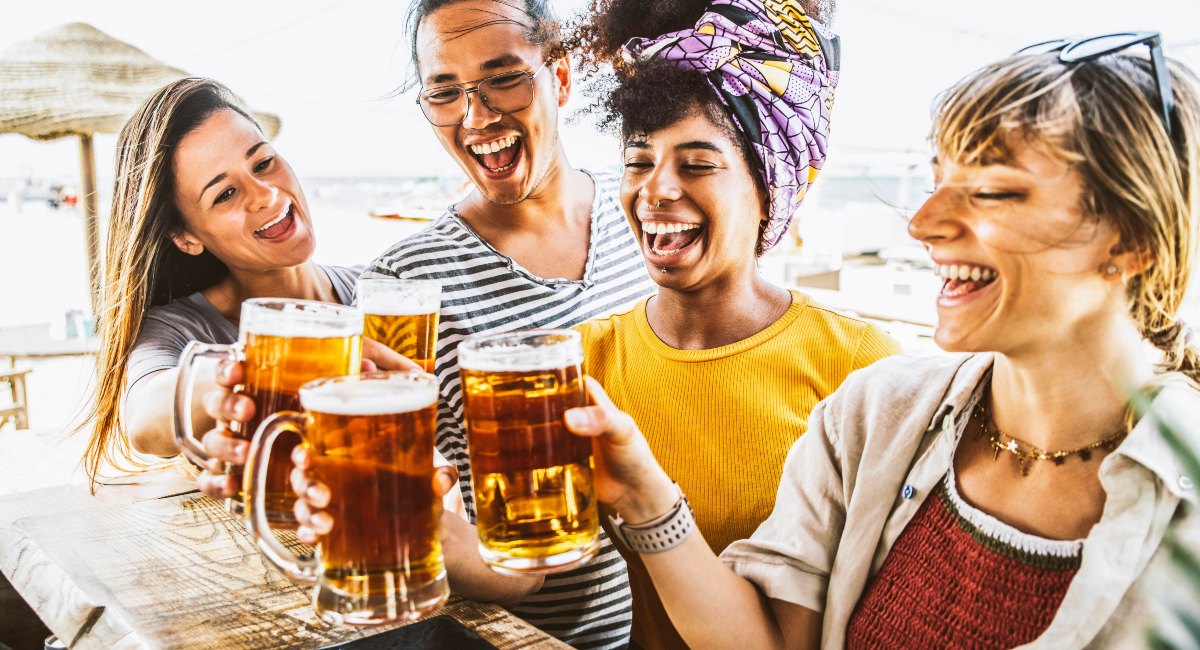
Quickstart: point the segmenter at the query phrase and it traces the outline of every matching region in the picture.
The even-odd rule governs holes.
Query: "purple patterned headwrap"
[[[632,59],[659,58],[705,74],[742,132],[748,137],[761,164],[762,179],[770,195],[769,221],[764,236],[764,248],[770,249],[782,239],[808,189],[824,163],[834,91],[839,75],[839,39],[819,23],[810,20],[797,0],[713,0],[694,28],[670,33],[651,39],[637,38],[624,45],[624,56]]]

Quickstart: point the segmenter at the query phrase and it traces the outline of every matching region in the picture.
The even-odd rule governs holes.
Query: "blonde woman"
[[[927,247],[944,282],[938,301],[937,343],[956,355],[924,359],[894,357],[857,372],[812,412],[807,434],[789,452],[773,513],[750,539],[732,543],[718,558],[693,526],[688,505],[653,456],[637,425],[593,385],[596,406],[568,411],[565,421],[578,434],[596,436],[598,496],[620,514],[619,536],[646,540],[641,556],[672,621],[691,648],[1143,647],[1148,598],[1143,574],[1169,563],[1163,536],[1171,526],[1196,545],[1198,477],[1183,474],[1152,417],[1135,418],[1128,403],[1131,386],[1152,389],[1154,414],[1177,425],[1191,448],[1200,448],[1200,355],[1177,316],[1195,265],[1200,174],[1200,102],[1192,73],[1162,58],[1158,34],[1124,34],[1060,42],[989,65],[958,84],[939,103],[934,129],[936,190],[910,223],[910,233]]]
[[[297,177],[229,89],[210,79],[188,78],[167,85],[148,98],[121,131],[117,145],[116,180],[106,258],[104,306],[99,325],[104,343],[99,363],[99,389],[94,411],[94,430],[85,455],[85,468],[94,481],[104,465],[130,466],[132,450],[159,457],[178,454],[171,422],[178,355],[190,341],[234,343],[241,302],[253,297],[283,297],[351,304],[359,270],[319,265],[310,260],[315,244],[311,213]],[[197,409],[197,430],[209,430],[214,423]],[[206,445],[236,444],[226,436],[205,436]]]

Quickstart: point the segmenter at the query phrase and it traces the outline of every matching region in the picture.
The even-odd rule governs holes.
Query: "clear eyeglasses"
[[[510,114],[523,110],[532,104],[535,92],[534,79],[550,63],[545,61],[537,70],[530,72],[520,71],[508,72],[472,82],[439,86],[423,89],[418,96],[417,102],[428,121],[435,126],[453,126],[463,123],[469,110],[471,93],[478,93],[480,101],[490,110],[499,114]]]

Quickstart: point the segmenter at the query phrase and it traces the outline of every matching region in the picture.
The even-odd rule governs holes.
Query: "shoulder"
[[[850,373],[839,387],[820,407],[828,429],[832,429],[848,446],[861,447],[873,432],[890,439],[906,438],[905,433],[925,431],[948,398],[955,392],[969,391],[990,368],[991,355],[961,354],[917,357],[903,354],[888,357]]]
[[[851,360],[855,368],[869,365],[879,359],[900,353],[901,349],[898,343],[873,324],[815,303],[810,296],[799,291],[793,291],[794,300],[801,306],[801,312],[794,327],[811,335],[816,335],[828,340],[830,344],[827,349],[847,352],[852,356]]]
[[[165,327],[171,329],[176,329],[211,319],[207,308],[207,301],[199,291],[164,305],[158,305],[148,309],[143,319],[143,331]]]
[[[425,269],[443,264],[483,246],[450,211],[446,211],[425,228],[399,241],[386,250],[366,267],[365,275],[401,276],[417,273]]]
[[[596,185],[597,192],[608,195],[615,195],[619,194],[620,187],[622,178],[620,174],[612,170],[606,169],[604,170],[582,170],[586,173],[593,179]]]
[[[982,355],[958,354],[927,356],[916,356],[902,354],[882,359],[871,366],[851,373],[838,391],[846,401],[857,401],[900,400],[933,391],[942,394],[963,366],[983,361],[986,357]]]
[[[618,221],[623,227],[626,223],[624,211],[621,207],[620,196],[621,176],[614,172],[607,170],[598,171],[584,170],[594,180],[596,193],[593,210],[605,221]]]
[[[366,269],[366,265],[357,265],[348,267],[342,266],[324,265],[320,265],[323,270],[333,279],[340,280],[352,285],[356,283],[359,277],[363,274]]]
[[[622,310],[605,317],[591,319],[574,327],[582,336],[585,358],[594,350],[611,346],[618,335],[625,328],[634,326],[640,314],[644,314],[643,306],[648,298],[644,298],[629,305]]]
[[[864,320],[846,314],[824,306],[814,301],[809,295],[797,290],[792,290],[793,300],[801,309],[799,322],[808,327],[821,327],[836,333],[853,337],[861,336],[869,332],[879,332],[876,327]]]
[[[1188,449],[1200,450],[1200,420],[1195,415],[1200,412],[1200,388],[1181,375],[1167,381],[1154,397],[1149,407],[1150,412],[1154,414],[1156,418],[1169,427],[1182,444]]]
[[[360,265],[349,267],[320,265],[333,284],[337,295],[343,304],[352,304],[358,279],[365,271],[367,267]]]

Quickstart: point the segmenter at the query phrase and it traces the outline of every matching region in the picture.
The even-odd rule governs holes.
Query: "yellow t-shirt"
[[[818,402],[834,392],[849,373],[899,351],[898,344],[871,325],[813,304],[807,295],[793,291],[791,307],[776,322],[754,336],[727,346],[703,350],[676,350],[659,339],[647,322],[645,299],[626,312],[580,324],[585,354],[584,371],[598,380],[615,403],[634,418],[661,466],[680,486],[688,498],[698,526],[716,554],[738,539],[746,539],[770,515],[787,451],[806,430],[809,413]],[[639,557],[612,540],[627,560],[634,602],[633,641],[645,648],[686,648],[670,622]]]

